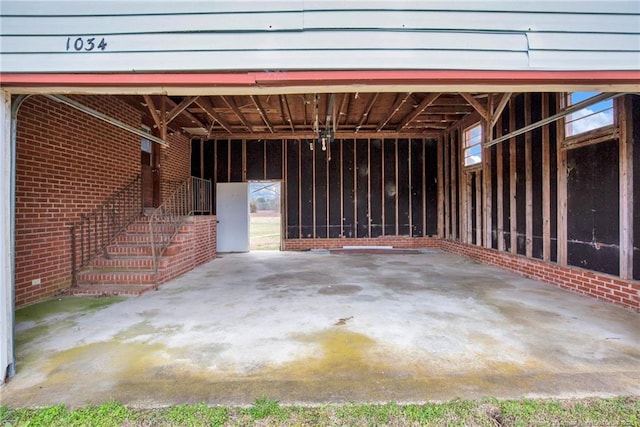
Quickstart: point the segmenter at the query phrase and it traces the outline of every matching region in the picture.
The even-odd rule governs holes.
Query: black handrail
[[[127,184],[108,198],[104,203],[94,209],[88,214],[80,214],[80,220],[71,226],[72,287],[77,287],[77,275],[80,269],[86,266],[92,259],[101,254],[105,254],[107,246],[111,244],[120,233],[141,216],[143,211],[142,200],[142,184],[141,175],[138,174]]]
[[[149,216],[150,235],[153,259],[154,273],[158,273],[158,265],[160,258],[186,220],[188,216],[195,214],[212,214],[212,202],[211,181],[194,177],[190,177],[179,185],[172,195]]]

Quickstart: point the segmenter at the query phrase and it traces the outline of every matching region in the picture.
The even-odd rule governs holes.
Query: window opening
[[[569,137],[605,127],[610,126],[614,124],[614,114],[613,99],[602,101],[570,114],[565,117],[565,137]],[[566,101],[567,106],[571,106],[600,94],[597,92],[574,92],[567,94]]]
[[[482,124],[477,124],[464,130],[464,165],[469,166],[476,165],[482,161]]]

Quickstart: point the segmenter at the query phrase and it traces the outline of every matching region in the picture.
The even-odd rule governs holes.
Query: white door
[[[250,247],[249,236],[249,183],[218,183],[216,187],[216,212],[218,224],[216,233],[217,237],[217,252],[248,252]]]

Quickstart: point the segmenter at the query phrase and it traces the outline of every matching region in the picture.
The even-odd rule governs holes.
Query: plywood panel
[[[342,176],[343,182],[343,230],[345,237],[353,238],[356,237],[355,216],[354,212],[355,200],[354,173],[355,169],[354,152],[354,140],[349,139],[347,140],[343,140],[342,152],[344,163]]]
[[[430,236],[440,235],[441,214],[442,210],[441,206],[442,202],[440,201],[442,189],[442,182],[440,178],[441,172],[438,161],[438,155],[441,145],[440,141],[430,140],[425,142],[425,155],[426,209],[426,234]]]
[[[410,191],[412,228],[411,233],[413,237],[418,236],[420,237],[424,235],[423,214],[423,201],[425,196],[423,186],[423,173],[424,169],[423,160],[424,156],[423,149],[423,140],[419,139],[413,139],[410,141],[411,147],[411,187]]]
[[[282,179],[282,172],[283,166],[282,162],[283,156],[283,140],[266,140],[266,173],[265,178],[269,180],[278,180]]]
[[[396,140],[386,139],[384,142],[383,152],[384,158],[384,169],[385,191],[384,200],[385,214],[384,235],[396,235],[397,214],[396,207],[397,186],[396,179],[396,158],[395,154],[396,150]]]
[[[371,230],[371,237],[378,237],[382,235],[382,230],[383,226],[382,219],[382,206],[383,202],[382,179],[382,140],[373,138],[370,142],[370,171],[369,175],[370,185],[370,193],[369,197]]]
[[[397,174],[398,178],[397,189],[398,197],[397,201],[398,211],[398,235],[406,236],[410,235],[410,196],[409,187],[410,175],[409,140],[405,139],[399,139],[397,145],[397,156],[398,165]]]
[[[286,140],[286,172],[285,179],[287,200],[286,198],[286,216],[287,220],[286,229],[286,237],[289,239],[296,239],[300,237],[300,219],[299,215],[300,205],[300,181],[298,175],[299,167],[298,169],[301,142],[297,140]]]
[[[247,180],[265,180],[265,140],[246,140],[246,176]]]

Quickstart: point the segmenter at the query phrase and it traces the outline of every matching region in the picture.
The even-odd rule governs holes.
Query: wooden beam
[[[532,133],[528,131],[525,135],[525,209],[526,215],[525,230],[525,237],[526,256],[531,258],[533,255],[533,215],[532,162]],[[525,111],[525,125],[529,125],[531,122],[531,98],[530,93],[524,93]]]
[[[568,261],[568,241],[567,218],[567,185],[568,181],[567,158],[567,151],[562,148],[564,137],[564,121],[560,120],[556,125],[557,135],[557,263],[561,266],[566,266]],[[561,105],[559,98],[562,94],[556,94],[556,111],[560,111]]]
[[[361,119],[357,125],[356,124],[355,132],[357,133],[360,129],[363,124],[367,122],[368,116],[376,101],[379,95],[379,93],[375,93],[371,98],[368,103],[363,112]]]
[[[166,141],[167,135],[166,109],[167,99],[169,99],[165,96],[164,95],[161,99],[160,112],[160,124],[159,128],[160,134],[160,138]]]
[[[543,240],[543,261],[551,261],[551,204],[550,149],[550,133],[549,124],[542,127],[542,200]],[[542,118],[549,117],[549,97],[548,93],[542,93]]]
[[[633,134],[632,101],[631,96],[628,95],[618,99],[616,105],[619,116],[620,139],[619,142],[619,188],[620,242],[620,277],[623,279],[633,279],[633,270],[634,264],[633,260],[634,244],[633,240],[634,230],[634,218],[633,199],[634,195],[633,182],[634,169],[633,158]]]
[[[224,120],[218,113],[214,111],[213,105],[209,97],[201,97],[194,102],[201,107],[211,119],[211,120],[219,123],[221,127],[225,130],[230,134],[232,134],[231,125]],[[228,135],[216,135],[210,134],[209,137],[215,139],[216,136],[221,138],[228,137]]]
[[[408,114],[404,117],[396,128],[396,131],[400,131],[432,104],[441,94],[439,93],[428,93],[425,97],[420,103],[419,105],[415,107],[413,111]]]
[[[425,131],[406,132],[400,133],[393,131],[388,132],[384,131],[379,133],[371,131],[361,132],[356,134],[351,131],[340,131],[335,134],[335,139],[371,138],[375,139],[386,138],[392,139],[399,138],[405,139],[418,138],[437,139],[442,133],[438,131]],[[287,132],[279,132],[276,126],[273,133],[263,132],[254,132],[252,133],[227,131],[233,134],[233,137],[239,139],[245,138],[250,139],[312,139],[317,138],[317,133],[310,131],[296,131],[295,133]],[[229,138],[229,133],[216,132],[211,134],[210,138],[214,139],[219,138]]]
[[[336,132],[338,130],[340,123],[341,120],[343,115],[346,117],[344,110],[347,104],[349,98],[349,94],[348,93],[344,93],[342,97],[342,98],[338,112],[335,123]]]
[[[243,125],[248,129],[249,133],[253,133],[254,131],[252,126],[250,122],[248,121],[235,102],[232,96],[219,96],[223,101],[235,114]]]
[[[483,185],[484,189],[483,193],[484,231],[484,244],[485,248],[492,248],[492,201],[491,178],[491,170],[492,166],[491,157],[491,147],[485,147],[483,143],[482,154],[482,169]],[[493,130],[489,125],[489,122],[485,120],[483,124],[484,137],[483,141],[488,141],[492,139]]]
[[[269,121],[266,113],[259,100],[258,96],[254,95],[250,95],[250,98],[254,104],[258,112],[264,123],[267,127],[271,133],[274,133],[273,127]]]
[[[444,232],[445,238],[448,239],[451,237],[450,204],[451,189],[450,186],[450,168],[449,170],[450,162],[450,134],[446,134],[444,137],[444,206],[444,217],[445,221]]]
[[[198,126],[202,128],[206,128],[208,126],[206,126],[197,118],[192,114],[186,110],[181,113],[185,116],[185,117],[191,121],[195,126]],[[171,106],[172,110],[178,105],[172,100],[168,97],[164,96],[162,99],[166,100],[166,103]]]
[[[481,180],[482,174],[480,171],[476,171],[475,176],[475,184],[476,196],[475,200],[476,208],[476,245],[481,247],[482,243],[482,211],[481,207],[482,203],[482,191]]]
[[[285,110],[287,114],[287,119],[292,133],[295,133],[295,128],[293,120],[293,117],[291,113],[290,106],[288,100],[287,95],[281,95],[281,99],[283,99],[284,105]]]
[[[488,112],[486,107],[481,104],[478,100],[474,98],[471,94],[467,93],[459,93],[481,116],[483,118],[487,120],[490,120],[491,118]]]
[[[155,124],[156,128],[160,129],[161,125],[161,120],[153,100],[151,96],[145,94],[143,96],[148,109],[151,116]]]
[[[186,97],[167,114],[166,122],[169,123],[175,119],[179,115],[186,110],[188,106],[192,104],[194,101],[198,99],[198,96],[192,96],[190,97]]]
[[[504,251],[504,208],[505,201],[504,198],[504,161],[503,144],[497,144],[496,167],[496,175],[497,197],[496,201],[497,217],[497,249],[500,251]],[[499,128],[496,134],[501,134],[503,129]]]
[[[518,224],[517,221],[517,154],[516,137],[509,138],[509,168],[510,182],[509,186],[510,220],[510,252],[517,255],[517,244],[518,240],[517,229]],[[509,103],[509,132],[513,132],[516,128],[516,116],[515,99]],[[499,146],[503,144],[498,144]]]
[[[391,119],[401,108],[411,95],[411,92],[403,94],[398,94],[394,103],[386,117],[378,124],[376,131],[380,132],[384,127]]]
[[[489,126],[494,127],[501,115],[504,110],[504,109],[509,101],[512,94],[511,92],[506,92],[508,93],[504,93],[499,103],[494,112],[492,112],[491,117],[491,122]]]
[[[437,161],[436,165],[437,171],[437,198],[438,202],[437,209],[437,232],[439,238],[444,238],[444,177],[444,140],[442,136],[440,136],[437,141]]]

